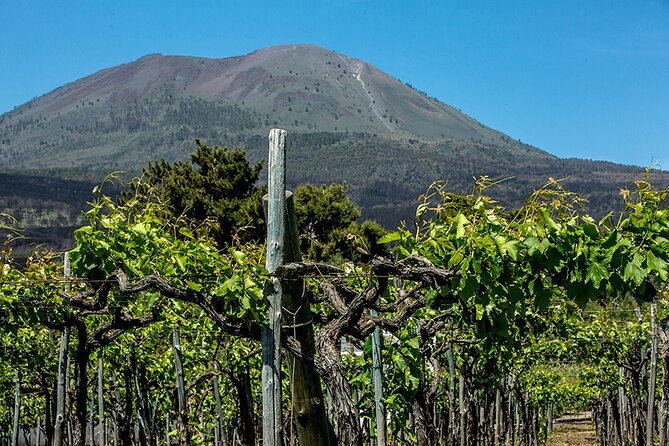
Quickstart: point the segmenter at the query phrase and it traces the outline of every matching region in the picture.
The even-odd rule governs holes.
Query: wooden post
[[[173,326],[173,345],[175,365],[178,412],[177,416],[178,430],[178,437],[179,445],[187,445],[190,439],[188,423],[187,424],[186,400],[184,376],[183,367],[181,359],[181,349],[179,333],[177,327]]]
[[[116,446],[120,445],[119,438],[119,427],[118,423],[119,419],[119,415],[117,411],[113,407],[112,412],[111,422],[112,432],[112,437],[113,445]],[[122,401],[118,384],[117,383],[114,368],[111,368],[109,378],[110,390],[113,388],[114,396],[120,407]]]
[[[383,402],[383,395],[382,376],[383,374],[381,358],[381,330],[379,326],[376,326],[372,335],[372,359],[373,363],[372,376],[374,390],[375,410],[376,431],[377,439],[377,446],[386,446],[387,442],[385,410]],[[379,315],[378,311],[371,309],[370,314],[374,317]]]
[[[64,442],[64,437],[66,421],[66,380],[68,364],[67,357],[67,353],[69,341],[69,327],[66,326],[63,330],[61,337],[61,341],[58,364],[58,370],[56,394],[56,404],[54,430],[54,435],[53,446],[62,446]]]
[[[661,339],[662,389],[662,396],[659,428],[660,438],[659,446],[667,446],[667,435],[669,411],[669,332],[669,322],[665,319],[661,324],[658,331]]]
[[[68,356],[66,357],[65,390],[65,412],[67,415],[67,412],[71,406],[70,393],[70,382],[71,364],[70,357]],[[66,424],[67,431],[68,445],[74,445],[74,437],[73,428],[72,417],[68,416],[66,418],[67,423]]]
[[[18,446],[19,434],[19,425],[21,402],[21,376],[20,371],[17,367],[15,374],[15,399],[13,419],[12,442],[12,446]]]
[[[552,432],[553,428],[553,406],[554,408],[553,402],[550,402],[547,411],[547,428],[546,430],[548,435]]]
[[[454,445],[456,444],[456,403],[455,390],[456,386],[455,369],[452,344],[450,342],[447,349],[449,373],[449,393],[448,391],[449,399],[449,431],[448,436],[449,440],[449,444]]]
[[[467,416],[466,411],[467,406],[464,401],[465,397],[465,380],[463,375],[461,372],[459,379],[459,408],[460,422],[459,424],[460,446],[466,446],[466,418]],[[463,363],[463,367],[465,366]]]
[[[652,335],[651,358],[650,373],[648,389],[647,407],[646,426],[646,446],[653,446],[654,428],[654,415],[655,395],[656,383],[657,361],[658,336],[656,322],[656,303],[652,303],[651,308],[651,325]]]
[[[87,435],[91,442],[91,446],[95,446],[94,423],[95,403],[94,398],[94,394],[91,392],[89,402],[89,413],[88,422],[86,427],[87,431]]]
[[[165,435],[166,445],[169,446],[170,444],[170,429],[169,410],[165,415]]]
[[[104,387],[103,364],[102,352],[101,350],[98,360],[98,417],[100,445],[102,446],[106,446],[105,418],[104,409]]]
[[[504,392],[508,392],[508,399],[506,407],[505,422],[505,427],[504,425],[505,433],[505,444],[514,444],[514,436],[513,432],[514,426],[513,410],[514,402],[513,386],[515,381],[513,375],[509,375],[507,378],[507,390]]]
[[[213,389],[216,403],[217,411],[217,427],[216,431],[218,434],[218,438],[215,442],[217,446],[219,445],[219,439],[222,440],[222,444],[226,446],[225,433],[223,428],[224,422],[220,394],[218,378],[218,375],[214,375],[213,380]]]
[[[494,437],[493,444],[501,443],[501,434],[500,436],[502,425],[502,389],[504,385],[504,381],[503,377],[501,381],[498,385],[495,395],[495,403],[494,418],[493,422],[494,426],[493,429],[493,433]]]
[[[288,352],[287,357],[289,378],[291,383],[291,405],[300,446],[327,446],[334,445],[334,435],[327,421],[326,404],[319,375],[312,366],[294,358],[292,354]],[[310,304],[301,281],[291,281],[282,284],[283,333],[299,342],[306,356],[315,355],[315,345],[312,314]],[[285,191],[285,233],[283,255],[283,263],[301,262],[300,239],[294,207],[293,192]],[[262,198],[266,219],[268,212],[268,194]]]
[[[618,407],[620,430],[619,428],[620,436],[620,444],[626,444],[627,440],[627,410],[625,389],[622,385],[618,385]],[[623,382],[623,368],[619,366],[619,375],[621,378],[621,382]]]
[[[63,446],[66,419],[66,374],[68,366],[67,362],[67,353],[69,341],[69,328],[67,325],[63,330],[61,338],[58,366],[58,372],[56,390],[56,401],[53,446]],[[64,254],[64,278],[70,277],[71,271],[68,253]],[[68,291],[71,287],[66,283],[65,287]]]
[[[282,442],[281,377],[281,345],[282,293],[281,284],[277,278],[272,278],[266,285],[265,294],[268,304],[268,326],[263,328],[262,335],[262,393],[263,415],[263,446],[280,446]],[[273,273],[283,262],[283,253],[285,233],[284,215],[286,182],[285,169],[285,130],[272,129],[269,134],[268,179],[267,244],[266,267],[269,273]]]

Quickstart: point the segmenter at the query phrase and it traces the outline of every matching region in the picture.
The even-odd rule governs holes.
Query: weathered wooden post
[[[68,365],[67,362],[67,353],[69,341],[69,326],[65,326],[61,336],[61,340],[58,364],[58,372],[56,390],[56,401],[53,446],[62,446],[63,444],[66,420],[66,377]],[[64,254],[64,275],[66,279],[70,276],[71,272],[68,253]],[[65,287],[68,291],[71,287],[66,283]]]
[[[92,445],[94,445],[95,438],[94,433],[94,417],[95,407],[94,394],[91,392],[89,402],[89,411],[88,422],[86,427],[87,431],[87,436],[90,440]]]
[[[330,446],[335,444],[334,436],[327,419],[325,404],[320,377],[312,366],[296,359],[291,353],[287,353],[288,371],[291,384],[291,405],[300,446]],[[291,336],[300,343],[306,356],[315,355],[315,343],[312,312],[309,300],[304,292],[304,284],[300,281],[289,281],[282,284],[282,302],[283,320],[282,327],[284,335]],[[285,191],[285,210],[284,215],[285,233],[283,251],[283,263],[302,262],[300,243],[292,191]],[[266,215],[268,195],[263,198]]]
[[[12,446],[19,446],[19,425],[21,402],[21,376],[20,371],[17,367],[15,374],[15,399],[13,419],[12,438]]]
[[[67,355],[65,365],[65,401],[64,405],[66,415],[71,406],[70,389],[70,384],[71,362],[69,355]],[[74,445],[74,437],[73,418],[69,415],[65,417],[67,422],[66,424],[68,445]]]
[[[106,436],[105,425],[106,427],[104,408],[104,385],[103,364],[102,349],[98,359],[98,417],[100,445],[102,446],[106,446]]]
[[[377,446],[386,446],[387,442],[386,422],[385,411],[383,400],[382,370],[381,355],[381,329],[377,324],[372,335],[372,359],[373,361],[372,376],[374,390],[375,412]],[[371,317],[376,317],[380,314],[375,310],[371,310]]]
[[[462,372],[459,377],[459,411],[460,421],[459,426],[460,442],[460,446],[466,446],[466,422],[467,412],[466,414],[467,406],[465,403],[465,380]]]
[[[281,378],[281,339],[282,293],[281,284],[277,277],[272,277],[266,285],[265,294],[268,304],[268,325],[262,330],[262,394],[263,416],[263,446],[278,446],[282,444]],[[272,129],[269,134],[268,179],[267,236],[266,268],[271,275],[282,264],[285,233],[284,215],[286,182],[285,167],[285,148],[286,130]]]
[[[447,350],[448,365],[449,371],[449,390],[448,394],[449,398],[449,431],[448,436],[450,445],[455,445],[457,436],[456,421],[456,401],[455,392],[456,386],[455,367],[454,362],[452,342],[449,342]]]
[[[660,439],[659,446],[667,446],[667,435],[669,411],[669,322],[665,318],[661,323],[658,331],[661,339],[662,383],[662,395],[659,428]]]
[[[495,396],[494,426],[494,437],[493,443],[497,442],[501,443],[501,437],[500,433],[502,432],[502,389],[504,385],[504,378],[502,378],[496,389]]]
[[[170,427],[169,410],[165,415],[165,442],[166,446],[171,444],[170,439]]]
[[[657,304],[653,302],[651,306],[651,322],[652,338],[651,357],[650,374],[648,390],[647,406],[646,427],[646,446],[653,446],[654,434],[654,416],[655,396],[656,382],[657,360],[658,336],[656,321],[656,310]]]
[[[620,430],[620,441],[622,444],[626,444],[628,435],[627,411],[628,413],[627,404],[627,397],[625,391],[625,389],[621,383],[618,387],[618,401],[619,409],[618,407]],[[624,377],[624,371],[623,367],[619,367],[619,374],[620,378]],[[620,382],[624,382],[622,378]]]
[[[553,402],[550,402],[547,411],[547,426],[546,430],[547,434],[551,433],[553,429]]]
[[[219,388],[218,375],[214,375],[213,380],[213,390],[216,404],[217,412],[216,436],[215,445],[218,446],[222,443],[224,446],[228,445],[225,438],[224,426],[224,422]]]
[[[190,443],[190,439],[188,421],[188,415],[186,409],[186,397],[184,377],[183,367],[181,359],[181,349],[179,331],[175,325],[173,328],[173,346],[175,365],[178,412],[177,416],[178,430],[178,437],[179,445],[187,445]]]

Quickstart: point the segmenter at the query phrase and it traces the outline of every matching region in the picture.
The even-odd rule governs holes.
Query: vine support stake
[[[669,327],[665,319],[658,327],[658,332],[661,342],[661,354],[660,352],[662,371],[662,394],[659,427],[658,426],[660,441],[658,446],[667,446],[667,435],[669,411],[669,335],[668,337]]]
[[[299,446],[334,446],[335,442],[334,435],[327,419],[324,396],[320,377],[314,367],[295,357],[288,351],[285,356],[291,392],[291,408]],[[301,281],[282,282],[281,297],[283,335],[292,337],[301,344],[306,356],[314,356],[316,351],[313,326],[313,317],[310,303]],[[294,194],[286,190],[284,219],[285,223],[285,232],[283,252],[283,264],[303,261],[300,246],[300,240],[294,204]],[[268,194],[263,199],[263,209],[267,220],[268,202]]]
[[[455,367],[454,363],[452,342],[449,342],[447,349],[447,353],[449,373],[449,388],[448,392],[449,402],[449,422],[448,424],[450,432],[448,434],[449,444],[456,445],[456,401],[455,392],[456,386]]]
[[[89,411],[88,422],[86,427],[87,431],[87,437],[91,439],[91,443],[93,443],[95,435],[94,434],[94,423],[95,403],[94,394],[92,392],[89,399]]]
[[[656,309],[657,305],[654,301],[651,306],[651,324],[652,336],[651,359],[647,406],[647,414],[646,418],[647,422],[646,431],[646,446],[653,446],[654,434],[654,417],[655,395],[656,381],[657,361],[658,335],[656,321]]]
[[[106,446],[106,435],[105,428],[106,424],[105,422],[104,399],[104,376],[102,351],[101,349],[98,361],[98,420],[99,428],[100,446]]]
[[[217,446],[222,443],[224,446],[228,445],[225,438],[224,423],[220,393],[219,386],[218,375],[214,375],[213,380],[213,390],[216,404],[217,414],[217,420],[215,434],[217,439],[214,444]]]
[[[177,398],[178,412],[177,416],[178,428],[178,441],[179,445],[186,445],[190,443],[190,436],[189,432],[185,385],[183,367],[181,357],[181,343],[178,328],[174,325],[172,335],[176,377]]]
[[[21,378],[20,369],[17,368],[15,374],[15,401],[13,418],[12,439],[12,446],[19,446],[19,424],[21,404]]]
[[[387,442],[386,423],[385,411],[383,399],[383,395],[382,374],[383,374],[381,358],[381,329],[377,324],[372,335],[372,353],[373,363],[372,376],[374,391],[376,428],[377,442],[377,446],[386,446]],[[371,316],[378,317],[379,313],[375,310],[370,310]]]
[[[58,364],[58,372],[56,390],[56,404],[54,428],[54,433],[53,446],[62,446],[64,442],[64,437],[66,421],[66,379],[68,364],[67,355],[69,340],[69,326],[65,326],[62,330]],[[69,278],[71,274],[70,262],[68,253],[65,253],[64,260],[64,274],[65,278]],[[65,288],[69,291],[71,287],[67,282]]]
[[[263,417],[263,446],[279,446],[282,442],[281,377],[281,337],[282,293],[281,285],[278,278],[271,278],[266,285],[264,293],[268,303],[268,325],[262,330],[262,395]],[[267,245],[266,268],[270,274],[276,271],[277,267],[283,263],[283,256],[285,231],[284,212],[285,205],[286,171],[285,161],[286,157],[285,145],[286,131],[279,129],[272,129],[269,134],[268,180],[267,229]]]

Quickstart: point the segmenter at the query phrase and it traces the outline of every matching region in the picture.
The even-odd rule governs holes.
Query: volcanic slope
[[[330,132],[366,133],[394,140],[416,139],[464,144],[473,143],[500,148],[518,155],[548,157],[546,153],[521,144],[449,106],[418,91],[362,61],[311,45],[286,45],[259,50],[245,56],[220,59],[174,56],[148,55],[133,62],[104,70],[59,88],[0,116],[0,168],[100,167],[102,163],[112,168],[131,169],[143,162],[160,158],[181,159],[190,151],[194,137],[206,138],[212,143],[241,142],[250,135],[264,135],[275,125],[297,133]]]

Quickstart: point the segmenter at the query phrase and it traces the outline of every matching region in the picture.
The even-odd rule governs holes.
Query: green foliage
[[[510,214],[481,193],[487,186],[484,178],[476,194],[463,197],[445,191],[442,185],[436,185],[433,194],[425,196],[417,212],[418,228],[415,236],[403,229],[387,236],[383,241],[397,241],[401,256],[421,255],[440,266],[457,269],[462,273],[454,290],[460,301],[476,309],[476,320],[492,317],[491,298],[497,298],[508,304],[532,302],[541,310],[547,308],[553,295],[564,295],[582,306],[592,299],[628,295],[643,299],[652,291],[651,276],[664,281],[667,275],[669,244],[669,210],[660,207],[666,198],[667,190],[654,191],[646,181],[637,182],[631,199],[625,200],[626,208],[614,226],[607,217],[598,223],[588,216],[578,214],[578,197],[552,180],[532,197],[524,207]]]
[[[159,191],[147,197],[146,192],[156,190],[141,183],[136,183],[138,194],[129,198],[119,205],[108,197],[101,197],[86,214],[91,224],[75,231],[77,247],[70,252],[73,272],[77,276],[100,280],[107,277],[118,268],[124,271],[131,279],[153,274],[170,278],[175,286],[207,294],[215,303],[222,313],[227,313],[236,318],[250,317],[261,321],[264,302],[262,295],[263,269],[259,247],[251,245],[230,245],[219,249],[214,238],[220,234],[220,226],[215,221],[208,225],[205,219],[195,232],[188,227],[176,224],[165,210]]]
[[[329,260],[338,263],[345,259],[351,260],[370,257],[384,252],[384,247],[377,242],[385,232],[378,223],[367,220],[360,225],[356,224],[361,215],[357,205],[346,196],[348,189],[347,184],[334,184],[317,186],[309,184],[300,185],[296,188],[294,196],[297,223],[301,233],[301,249],[304,255],[310,259],[318,261]]]
[[[623,194],[625,209],[615,223],[610,217],[597,222],[582,212],[580,198],[553,180],[530,197],[524,207],[512,212],[500,207],[483,193],[491,184],[483,177],[471,195],[461,196],[447,191],[443,184],[437,184],[423,197],[417,211],[415,234],[402,228],[383,237],[380,241],[395,244],[398,255],[404,258],[425,258],[438,267],[455,269],[461,274],[450,285],[426,294],[426,305],[442,313],[449,313],[453,329],[463,338],[477,341],[460,349],[463,367],[473,367],[477,389],[492,387],[509,373],[517,374],[538,405],[553,401],[571,401],[574,407],[592,404],[617,385],[618,367],[637,357],[641,346],[634,341],[645,337],[634,336],[626,322],[607,327],[595,324],[586,325],[588,331],[579,331],[566,314],[592,302],[622,301],[629,298],[642,303],[666,282],[666,265],[669,261],[669,210],[661,206],[666,199],[667,190],[655,190],[645,181],[636,182],[633,191]],[[541,366],[548,351],[555,360],[579,360],[586,366],[568,383],[549,366]],[[428,312],[418,312],[415,317],[429,320],[435,317]],[[585,392],[595,381],[599,393]],[[575,337],[585,345],[568,344]],[[409,336],[400,339],[403,346],[411,341]]]
[[[404,228],[382,236],[378,242],[392,247],[407,267],[433,267],[458,271],[448,286],[371,276],[369,264],[346,265],[346,274],[337,278],[351,293],[335,305],[320,294],[312,303],[315,329],[343,315],[354,300],[371,299],[369,292],[383,282],[388,287],[359,311],[378,310],[386,331],[383,350],[385,402],[394,432],[405,430],[412,410],[431,393],[436,408],[446,408],[449,380],[460,375],[466,383],[467,398],[488,400],[498,388],[509,389],[513,381],[516,395],[534,408],[553,404],[557,412],[599,404],[613,391],[636,379],[645,365],[639,351],[649,346],[650,323],[632,317],[631,308],[646,314],[648,298],[660,303],[660,320],[668,314],[667,294],[658,294],[669,278],[669,211],[664,205],[668,190],[656,190],[644,179],[622,193],[624,212],[597,221],[582,212],[580,198],[552,180],[516,211],[505,210],[485,194],[492,183],[484,177],[469,196],[454,194],[438,183],[421,199],[415,232]],[[53,255],[34,256],[24,269],[15,268],[6,254],[1,276],[0,311],[0,350],[21,353],[0,364],[0,398],[5,405],[10,398],[14,368],[32,371],[23,375],[29,383],[53,379],[54,355],[47,328],[70,317],[82,317],[91,332],[110,323],[121,311],[135,318],[156,311],[161,318],[152,326],[126,332],[105,348],[105,361],[119,371],[125,367],[124,358],[135,352],[148,381],[153,383],[158,413],[169,410],[171,397],[160,390],[172,385],[171,350],[165,341],[175,323],[180,326],[187,375],[195,407],[210,415],[215,405],[207,386],[197,381],[214,363],[227,399],[226,415],[233,416],[239,375],[258,380],[257,343],[222,333],[203,310],[186,302],[162,297],[157,291],[126,295],[113,285],[103,310],[87,312],[64,297],[61,266]],[[237,243],[232,233],[228,245],[215,242],[222,228],[217,219],[178,218],[200,204],[188,203],[176,217],[171,199],[163,189],[139,181],[122,203],[101,195],[86,213],[88,224],[75,232],[77,247],[70,253],[75,278],[74,291],[93,293],[101,287],[100,281],[119,269],[134,280],[157,274],[176,287],[213,305],[217,314],[239,328],[264,324],[266,306],[261,290],[266,279],[261,246]],[[341,184],[321,187],[305,186],[297,189],[298,217],[310,232],[306,247],[310,256],[333,258],[358,248],[371,255],[381,229],[372,223],[355,224],[360,214]],[[360,335],[363,355],[348,355],[342,360],[349,383],[359,397],[358,408],[363,417],[374,418],[369,376],[372,369],[369,344]],[[208,164],[212,153],[205,149],[195,165]],[[319,280],[308,278],[309,292],[318,293]],[[447,368],[449,349],[453,354],[455,376]],[[36,399],[30,411],[36,415],[45,408]],[[255,193],[253,182],[247,182],[248,198]],[[344,334],[355,339],[357,327]],[[622,379],[620,369],[627,370],[629,381]],[[210,176],[204,168],[201,185]],[[186,186],[175,180],[172,188]]]
[[[297,187],[295,191],[295,201],[298,226],[304,228],[307,233],[312,234],[312,238],[324,238],[335,229],[343,229],[356,221],[361,215],[358,207],[346,197],[346,192],[349,188],[344,184],[335,184],[324,186],[317,186],[306,184]]]
[[[264,230],[261,199],[263,192],[255,186],[262,167],[261,163],[251,165],[243,151],[239,149],[229,150],[225,148],[209,147],[196,140],[197,148],[191,156],[191,163],[179,162],[171,164],[163,160],[149,165],[144,171],[144,180],[151,185],[156,186],[161,196],[177,218],[185,217],[192,228],[197,227],[207,220],[212,220],[217,226],[215,237],[220,246],[229,245],[236,236],[243,241],[261,241]]]

